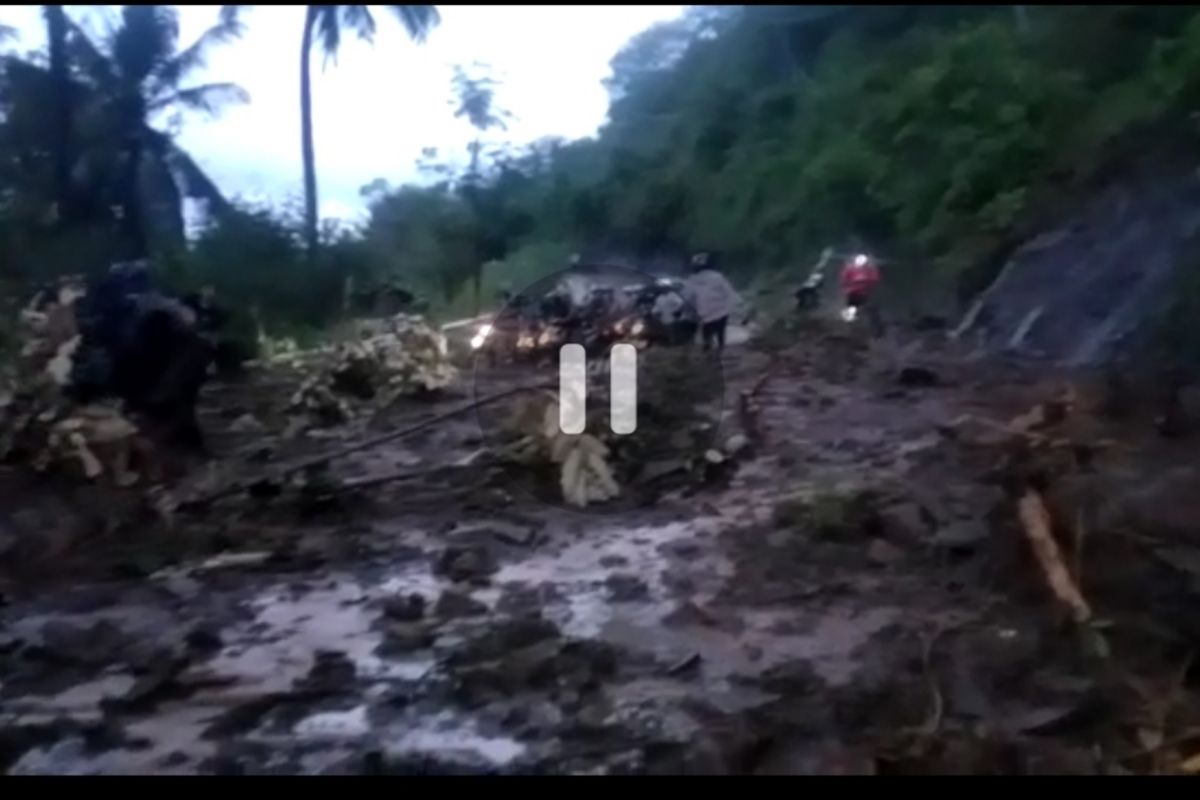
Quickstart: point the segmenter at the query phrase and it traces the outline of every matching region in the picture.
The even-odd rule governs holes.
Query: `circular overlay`
[[[545,388],[478,405],[477,414],[484,445],[505,458],[518,454],[513,469],[522,471],[521,461],[530,464],[529,481],[513,481],[540,500],[595,513],[635,504],[642,490],[694,470],[715,443],[725,399],[721,358],[716,349],[705,351],[695,311],[682,292],[682,281],[622,267],[580,267],[551,274],[502,299],[500,309],[472,332],[474,355],[473,392],[477,403],[519,387],[541,385]],[[607,462],[621,490],[621,497],[580,507],[565,502],[559,480],[561,465],[551,463],[550,436],[582,434],[597,438],[608,448]],[[558,403],[557,421],[547,430],[546,407]]]

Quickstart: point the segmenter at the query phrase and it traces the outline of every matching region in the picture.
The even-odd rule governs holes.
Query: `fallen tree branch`
[[[1050,516],[1039,493],[1029,488],[1018,502],[1018,513],[1022,526],[1049,586],[1054,595],[1070,609],[1076,622],[1082,624],[1091,621],[1092,610],[1076,584],[1064,562],[1060,549],[1052,534]]]
[[[477,463],[465,464],[467,465],[454,464],[424,469],[396,471],[340,481],[337,488],[345,490],[360,490],[388,483],[420,479],[428,479],[443,474],[452,474],[456,472],[473,469],[478,469],[481,465]]]
[[[255,485],[271,481],[280,482],[292,475],[323,465],[335,460],[403,438],[487,405],[527,392],[557,389],[557,383],[546,382],[522,386],[485,396],[457,408],[432,417],[410,426],[371,438],[302,460],[281,468],[268,475],[247,481],[238,482],[203,496],[180,503],[180,510],[196,509],[248,490]],[[389,480],[401,480],[405,476],[390,476]]]
[[[758,403],[758,397],[771,378],[775,377],[779,369],[787,363],[785,358],[780,354],[774,354],[762,373],[755,381],[749,389],[745,390],[740,394],[738,407],[741,424],[750,440],[756,444],[762,444],[762,431],[760,425],[760,409]]]

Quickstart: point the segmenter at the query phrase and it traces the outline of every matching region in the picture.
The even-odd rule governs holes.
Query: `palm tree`
[[[375,31],[375,23],[369,7],[358,5],[320,5],[307,7],[302,39],[300,92],[305,209],[305,236],[308,255],[314,257],[317,249],[318,198],[312,116],[310,64],[314,35],[318,37],[326,59],[336,58],[343,29],[351,31],[361,39],[371,42]],[[420,43],[440,20],[436,7],[431,5],[394,5],[386,6],[401,22],[411,40]]]
[[[230,82],[182,86],[189,75],[204,66],[209,49],[238,37],[242,31],[235,8],[223,8],[218,23],[200,36],[190,47],[178,50],[178,18],[173,8],[164,6],[124,6],[120,24],[98,46],[73,22],[68,46],[72,57],[81,69],[86,96],[81,109],[95,127],[105,151],[120,153],[118,192],[124,238],[132,258],[144,257],[149,249],[146,234],[146,194],[157,195],[161,201],[150,211],[170,212],[172,233],[182,235],[181,194],[208,201],[210,211],[220,212],[225,202],[216,188],[190,157],[175,144],[170,135],[154,128],[151,122],[164,113],[173,112],[172,122],[177,122],[182,111],[197,110],[214,116],[225,103],[249,101],[244,89]]]
[[[54,129],[53,154],[54,176],[54,195],[61,221],[67,224],[74,220],[74,205],[70,182],[70,171],[73,160],[72,145],[72,97],[67,50],[68,24],[63,5],[48,5],[43,7],[43,15],[46,22],[50,76],[52,83]]]
[[[482,305],[483,264],[487,261],[503,257],[505,248],[503,235],[497,236],[498,215],[488,213],[484,208],[487,202],[480,161],[483,145],[481,137],[494,127],[506,132],[508,121],[512,119],[512,113],[495,106],[494,99],[497,82],[488,75],[486,65],[480,65],[482,72],[473,76],[459,66],[455,66],[453,83],[456,99],[450,102],[456,105],[455,118],[465,118],[477,132],[476,139],[468,145],[470,160],[467,172],[460,184],[460,192],[465,200],[475,222],[476,251],[472,266],[472,278],[474,289],[475,315],[479,315]]]

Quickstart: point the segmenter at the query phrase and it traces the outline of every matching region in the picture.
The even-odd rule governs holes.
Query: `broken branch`
[[[269,480],[282,481],[290,476],[344,457],[406,437],[479,408],[522,393],[557,388],[557,383],[546,382],[518,387],[482,397],[454,409],[432,417],[408,427],[371,438],[302,460],[280,469],[272,474],[249,481],[238,482],[206,495],[181,504],[180,509],[195,509],[246,491],[255,485]],[[393,475],[392,480],[401,479]]]
[[[1050,516],[1039,493],[1031,488],[1018,501],[1018,513],[1022,526],[1049,586],[1054,595],[1070,609],[1076,622],[1082,624],[1093,618],[1091,609],[1072,577],[1063,560],[1060,549],[1052,534]]]

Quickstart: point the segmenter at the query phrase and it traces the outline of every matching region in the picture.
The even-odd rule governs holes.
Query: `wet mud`
[[[526,485],[485,468],[383,486],[312,510],[286,498],[258,506],[243,500],[153,533],[66,516],[61,536],[32,544],[26,531],[55,516],[30,491],[0,535],[19,536],[24,574],[6,572],[0,614],[0,769],[12,774],[237,773],[376,774],[536,773],[639,774],[1054,773],[1173,771],[1196,749],[1197,675],[1187,658],[1198,631],[1186,612],[1200,585],[1200,543],[1185,533],[1183,498],[1196,497],[1197,473],[1182,467],[1166,483],[1148,480],[1173,453],[1149,446],[1060,488],[1101,494],[1083,557],[1083,588],[1099,610],[1108,655],[1098,657],[1045,590],[1024,544],[994,458],[940,432],[945,423],[964,412],[1010,418],[1041,395],[1044,380],[1028,371],[949,360],[933,365],[938,380],[904,385],[858,344],[777,358],[738,348],[726,355],[730,396],[756,385],[756,444],[720,484],[666,491],[645,505],[584,513],[531,499]],[[477,424],[467,418],[337,464],[342,477],[469,462],[481,443]],[[248,445],[232,433],[220,440],[223,476],[289,455],[287,442]],[[252,408],[253,387],[226,387],[210,400],[214,407]],[[209,409],[209,422],[241,416]],[[437,407],[403,409],[415,419]],[[736,425],[733,402],[723,424]]]

